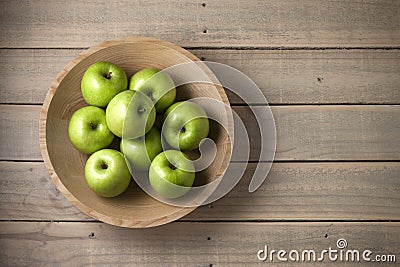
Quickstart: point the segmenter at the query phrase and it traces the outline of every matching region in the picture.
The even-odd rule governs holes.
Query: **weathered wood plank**
[[[82,52],[81,50],[50,50],[42,49],[38,50],[12,49],[0,49],[0,62],[2,66],[0,70],[0,76],[3,81],[0,85],[0,99],[2,103],[42,104],[48,90],[58,74],[71,60]]]
[[[338,105],[336,106],[271,106],[275,121],[277,134],[277,142],[275,160],[400,160],[400,106],[374,106]],[[259,142],[258,125],[248,107],[234,107],[235,111],[240,115],[246,126],[250,141],[250,160],[259,160]],[[257,112],[265,107],[260,106],[255,108]],[[238,142],[239,152],[243,143]],[[261,121],[268,119],[261,116]],[[267,157],[260,160],[269,160]]]
[[[270,104],[289,104],[304,103],[308,104],[365,103],[400,104],[400,52],[396,50],[322,50],[316,51],[294,50],[198,50],[189,50],[199,57],[208,60],[230,65],[245,73],[259,86]],[[0,103],[20,103],[25,104],[42,103],[49,87],[61,69],[82,51],[78,49],[65,50],[31,49],[2,49],[0,53],[0,76],[3,81],[0,85]],[[227,90],[228,95],[232,104],[242,103],[242,101]]]
[[[250,163],[244,176],[237,186],[223,198],[208,206],[200,207],[182,220],[199,220],[203,221],[214,220],[230,221],[241,220],[400,220],[400,163],[386,163],[274,163],[266,181],[255,193],[248,193],[248,186],[256,164]],[[92,221],[93,219],[81,212],[65,199],[55,187],[43,163],[0,162],[0,220],[17,220]]]
[[[258,264],[276,264],[280,262],[276,254],[264,262],[257,258],[258,251],[268,246],[268,250],[287,250],[286,256],[291,264],[299,264],[303,266],[309,266],[320,257],[322,250],[340,250],[330,254],[339,256],[336,260],[330,260],[328,253],[320,261],[325,267],[340,264],[346,266],[358,266],[366,264],[362,256],[364,250],[371,250],[370,259],[375,259],[376,255],[393,255],[397,260],[400,256],[400,223],[234,223],[172,223],[164,226],[148,229],[134,229],[118,228],[98,223],[60,223],[0,222],[0,256],[3,266],[56,266],[86,265],[105,266],[113,265],[124,266],[251,266]],[[307,254],[303,262],[301,256],[303,250],[314,250],[317,259],[308,261]],[[349,256],[350,262],[345,262],[347,250],[359,250],[359,259]],[[299,262],[294,262],[287,256],[291,250],[296,250],[300,253]],[[337,248],[338,239],[345,239],[349,247],[342,249]],[[384,266],[394,266],[395,263],[386,262]],[[343,251],[343,258],[340,260],[340,251]]]
[[[41,0],[20,2],[10,1],[2,1],[2,8],[0,14],[2,25],[0,29],[0,47],[87,47],[102,41],[132,35],[138,35],[154,37],[172,41],[184,46],[217,46],[288,47],[385,47],[399,46],[400,41],[400,6],[397,0],[339,1],[294,0],[254,1],[239,2],[234,0],[206,2],[204,7],[201,1],[163,1],[157,0],[133,2],[126,0],[111,3],[107,1],[79,1],[75,0],[66,2]]]
[[[370,50],[330,50],[308,51],[302,50],[276,51],[254,50],[237,51],[233,50],[212,50],[206,51],[200,50],[199,53],[204,56],[206,60],[227,64],[240,70],[251,78],[261,90],[270,104],[338,104],[372,103],[389,104],[400,104],[400,51]],[[228,95],[231,103],[241,103],[242,101],[227,90]]]
[[[0,159],[2,160],[6,159],[15,160],[40,160],[42,159],[39,146],[39,122],[41,106],[10,105],[0,105],[0,138],[1,142],[0,147]]]
[[[235,188],[223,198],[209,206],[200,207],[184,219],[207,220],[235,220],[239,219],[248,220],[363,220],[398,220],[400,215],[400,163],[381,162],[377,163],[352,163],[274,163],[269,174],[261,187],[255,193],[248,193],[248,187],[256,164],[249,164],[244,176]]]
[[[74,206],[58,191],[53,183],[51,178],[47,171],[43,162],[0,162],[0,220],[68,220],[94,220],[86,215]]]
[[[272,107],[277,130],[277,141],[276,160],[400,160],[400,106],[396,105],[390,106],[371,106],[367,105],[357,106],[342,106],[276,106]],[[0,124],[1,128],[0,135],[0,160],[41,160],[38,137],[38,120],[41,106],[11,105],[0,105]],[[251,144],[250,159],[257,160],[260,149],[257,123],[248,107],[239,106],[233,108],[242,118],[247,128]],[[240,150],[242,143],[238,142],[237,146]],[[259,110],[266,107],[254,107]]]

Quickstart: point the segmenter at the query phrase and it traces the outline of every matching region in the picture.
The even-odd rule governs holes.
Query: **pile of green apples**
[[[209,122],[205,110],[199,105],[190,101],[175,102],[176,98],[176,88],[173,80],[167,73],[154,68],[143,69],[133,74],[129,81],[125,71],[117,65],[110,62],[96,62],[87,69],[82,77],[81,86],[82,96],[88,105],[74,112],[69,122],[68,131],[69,138],[73,146],[82,153],[91,154],[86,163],[84,172],[86,181],[90,189],[100,196],[105,197],[114,197],[123,193],[128,187],[131,181],[131,171],[147,172],[151,187],[161,196],[167,198],[177,198],[186,194],[194,183],[195,175],[195,166],[185,152],[198,148],[202,140],[208,136],[209,130]],[[120,143],[120,150],[114,149],[110,146],[116,138]],[[161,118],[162,132],[155,125],[156,118]],[[168,145],[168,149],[163,150],[163,139]]]

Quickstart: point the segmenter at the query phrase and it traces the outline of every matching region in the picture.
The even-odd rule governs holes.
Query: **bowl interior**
[[[86,69],[92,64],[99,61],[110,61],[121,67],[127,74],[128,78],[141,69],[152,67],[163,69],[177,64],[199,60],[189,52],[169,43],[156,40],[129,39],[124,41],[107,43],[90,49],[71,62],[59,76],[49,92],[51,97],[45,117],[45,147],[49,162],[45,161],[57,186],[68,199],[85,212],[95,218],[112,224],[129,227],[145,227],[158,225],[175,220],[189,213],[194,208],[186,208],[168,205],[154,199],[146,194],[132,181],[129,188],[120,196],[113,198],[107,198],[99,197],[90,190],[86,183],[84,176],[84,168],[88,156],[77,151],[70,143],[67,131],[69,120],[76,110],[87,105],[82,96],[80,87],[81,79]],[[210,182],[225,171],[230,157],[230,141],[226,132],[221,126],[215,123],[211,123],[210,136],[217,145],[217,154],[213,163],[205,170],[196,174],[196,185],[203,184]],[[209,97],[229,104],[222,88],[215,85],[203,83],[194,83],[177,87],[177,100],[184,100],[195,97]],[[226,119],[227,115],[226,110],[221,110],[220,114]],[[196,157],[196,153],[192,153],[191,157]]]

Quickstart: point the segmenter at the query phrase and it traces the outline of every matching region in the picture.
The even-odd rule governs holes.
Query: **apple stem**
[[[111,77],[112,72],[110,71],[106,74],[105,78],[108,79],[112,78]]]
[[[138,108],[138,113],[145,113],[146,112],[146,108],[140,108],[139,110]]]
[[[169,167],[173,170],[177,169],[177,168],[174,164],[170,163]]]
[[[90,120],[90,125],[93,130],[96,129],[96,125],[91,121]]]
[[[102,162],[101,165],[102,170],[103,169],[107,169],[108,167],[108,165],[106,163]]]
[[[152,93],[150,92],[149,91],[148,96],[153,102],[155,100]]]

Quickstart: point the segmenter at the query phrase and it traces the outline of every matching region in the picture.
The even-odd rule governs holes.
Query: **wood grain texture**
[[[248,193],[248,187],[256,164],[249,164],[245,174],[237,186],[223,198],[209,206],[200,207],[194,212],[185,217],[185,219],[205,220],[213,219],[218,220],[304,220],[347,220],[351,221],[362,220],[400,220],[400,163],[377,162],[361,163],[349,162],[351,163],[273,163],[271,170],[263,184],[255,193]]]
[[[42,104],[51,85],[61,70],[78,55],[83,51],[81,50],[52,50],[40,49],[36,50],[12,49],[0,49],[0,62],[3,67],[0,70],[0,76],[3,81],[0,85],[0,99],[2,103]]]
[[[254,81],[262,91],[269,103],[276,104],[349,104],[365,103],[394,104],[400,103],[400,54],[398,50],[322,50],[316,51],[294,50],[271,51],[259,50],[199,50],[198,55],[208,60],[226,64],[240,70]],[[242,103],[241,99],[226,90],[231,103]],[[252,102],[249,104],[264,104],[260,102]]]
[[[12,220],[20,218],[24,220],[94,220],[85,214],[68,201],[55,186],[43,162],[0,162],[0,213],[2,217],[0,220]]]
[[[185,0],[111,1],[99,0],[87,1],[1,0],[0,27],[0,144],[0,266],[65,266],[82,265],[111,266],[225,266],[276,265],[257,261],[257,251],[267,245],[272,249],[335,249],[338,238],[346,238],[350,249],[370,249],[376,254],[394,254],[400,260],[400,161],[400,15],[400,2],[396,0],[364,0],[320,1],[316,0],[192,1]],[[276,121],[278,138],[276,159],[284,162],[275,163],[264,185],[252,195],[246,191],[256,163],[251,163],[242,181],[225,197],[209,206],[201,207],[179,221],[151,229],[124,229],[97,222],[74,207],[55,187],[43,163],[39,148],[38,127],[40,108],[48,89],[61,69],[85,48],[110,40],[127,36],[147,36],[167,40],[187,48],[200,58],[228,64],[244,72],[258,84],[270,103],[290,105],[272,107]],[[251,133],[251,159],[256,160],[259,149],[256,125],[247,107],[236,107]],[[341,263],[325,261],[322,266],[357,266],[366,264]],[[230,103],[241,104],[240,100],[230,93]],[[310,266],[310,262],[301,262],[298,266]],[[39,220],[69,222],[54,223]],[[384,162],[356,162],[378,160]]]
[[[374,220],[400,220],[400,182],[398,178],[400,173],[400,163],[370,163],[274,163],[268,176],[263,185],[254,193],[248,193],[248,186],[256,164],[250,163],[244,176],[236,187],[223,198],[209,205],[197,208],[194,212],[184,217],[183,220],[207,221],[264,220]],[[43,163],[5,162],[0,162],[0,220],[41,220],[64,221],[93,221],[93,219],[78,210],[56,189]]]
[[[400,160],[400,116],[398,116],[400,109],[399,105],[385,106],[362,105],[358,106],[342,106],[273,106],[272,111],[274,115],[277,131],[277,148],[275,158],[277,160]],[[38,122],[41,106],[11,105],[0,105],[0,139],[9,141],[0,143],[0,160],[41,160],[38,133]],[[257,125],[248,108],[239,106],[233,108],[242,118],[247,127],[251,143],[251,160],[258,160],[259,150],[259,139]],[[243,144],[238,142],[238,149]],[[260,110],[265,107],[255,107]]]
[[[275,0],[266,2],[261,0],[241,2],[232,0],[207,2],[203,7],[201,1],[136,1],[123,0],[111,3],[107,1],[71,1],[65,2],[48,0],[19,2],[11,1],[3,1],[0,15],[2,26],[0,30],[0,47],[88,47],[105,40],[135,35],[154,37],[177,43],[183,46],[212,46],[293,47],[387,47],[399,46],[400,41],[399,1],[394,0],[343,1],[291,0]]]
[[[338,103],[345,104],[363,103],[400,104],[400,52],[396,50],[323,50],[314,51],[296,50],[214,50],[201,50],[191,49],[190,51],[204,60],[213,61],[229,65],[245,73],[259,86],[269,103],[274,104],[334,104]],[[0,53],[0,76],[3,81],[0,85],[0,103],[41,104],[51,84],[59,72],[75,57],[83,51],[79,49],[2,49]],[[226,90],[232,104],[243,103],[240,99]]]
[[[107,266],[112,265],[127,266],[252,266],[260,264],[277,265],[279,262],[275,255],[273,261],[260,262],[257,258],[257,252],[267,245],[269,249],[292,251],[314,250],[319,256],[322,250],[337,249],[336,243],[338,239],[346,239],[348,246],[343,252],[357,249],[361,253],[367,249],[372,251],[371,259],[377,255],[395,255],[397,260],[400,256],[400,223],[244,223],[187,223],[180,222],[149,229],[128,229],[118,228],[98,223],[60,223],[0,222],[0,256],[3,266],[61,266],[82,265]],[[327,254],[323,262],[319,262],[326,266],[348,265],[355,266],[365,265],[365,261],[351,262],[330,261]],[[311,262],[306,261],[297,263],[302,266],[310,266]],[[396,263],[385,263],[384,266],[394,266]]]
[[[12,105],[0,105],[0,138],[1,142],[0,149],[0,159],[21,160],[41,160],[39,144],[39,128],[40,106]]]
[[[399,105],[387,106],[358,106],[352,105],[346,106],[337,105],[333,106],[271,106],[275,121],[277,134],[277,143],[275,155],[275,160],[395,160],[400,160],[400,119],[399,115],[400,109]],[[235,111],[239,114],[246,126],[250,141],[250,160],[271,160],[259,156],[260,146],[258,125],[249,107],[234,107]],[[238,141],[237,146],[238,151],[245,151],[244,143]],[[255,109],[257,113],[266,108],[258,105]],[[261,122],[269,118],[261,115]],[[239,157],[235,160],[246,160]]]

